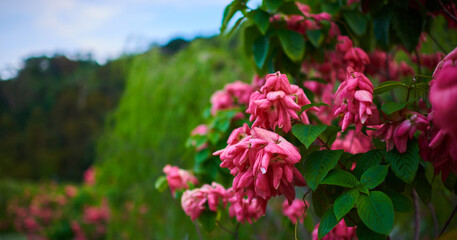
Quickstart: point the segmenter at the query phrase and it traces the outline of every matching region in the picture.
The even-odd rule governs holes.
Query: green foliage
[[[329,172],[325,178],[321,183],[322,184],[333,185],[345,187],[350,188],[356,187],[356,186],[358,182],[355,176],[348,172],[340,169],[334,169]]]
[[[388,81],[381,83],[379,86],[374,88],[373,95],[377,95],[392,90],[396,88],[406,88],[407,90],[408,86],[407,85],[401,82],[393,81]]]
[[[360,195],[359,191],[356,189],[351,189],[343,193],[335,200],[334,205],[334,212],[335,216],[338,221],[348,213],[355,206],[356,202]]]
[[[318,238],[320,239],[322,238],[334,228],[338,222],[335,216],[334,211],[334,207],[332,206],[327,210],[323,216],[319,225],[318,232]]]
[[[396,149],[390,150],[392,151],[387,152],[386,157],[387,162],[391,163],[391,168],[397,177],[406,183],[410,183],[414,180],[416,173],[418,169],[420,157],[419,153],[419,149],[417,141],[409,141],[407,151],[404,153],[399,153]]]
[[[324,132],[327,127],[326,125],[314,125],[295,124],[292,128],[292,132],[306,147],[307,148],[317,139],[322,132]]]
[[[369,195],[360,195],[356,203],[358,213],[361,219],[366,226],[373,231],[382,234],[388,235],[393,228],[394,220],[394,211],[392,202],[389,197],[382,192],[378,191],[371,191]]]
[[[305,52],[305,47],[304,40],[303,36],[298,33],[294,31],[288,30],[281,30],[277,32],[281,43],[281,45],[287,55],[291,60],[296,62],[302,59],[303,55]]]
[[[376,187],[383,182],[386,176],[387,176],[388,170],[389,167],[385,165],[379,165],[368,168],[363,174],[362,174],[360,182],[363,186],[369,188],[367,189],[372,189]]]
[[[342,12],[344,18],[348,24],[351,29],[355,33],[360,36],[365,34],[367,27],[367,21],[365,17],[360,11],[356,10],[350,10],[346,11]]]
[[[263,68],[266,58],[268,54],[269,48],[269,38],[267,38],[263,36],[259,36],[254,42],[253,47],[254,59],[256,64],[258,68]]]
[[[335,167],[340,157],[343,152],[342,150],[334,150],[336,151],[328,150],[321,151],[317,151],[310,154],[307,158],[304,164],[304,177],[308,185],[312,190],[316,190],[319,185],[324,179],[327,175],[329,171]]]
[[[363,173],[369,168],[380,164],[383,158],[383,153],[385,153],[384,151],[376,150],[371,150],[365,153],[358,159],[356,167],[354,170],[354,173],[359,179]]]

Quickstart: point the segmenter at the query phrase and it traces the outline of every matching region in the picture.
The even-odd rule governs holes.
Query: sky
[[[85,0],[0,0],[0,78],[6,79],[14,75],[21,66],[21,62],[28,57],[46,55],[51,56],[55,53],[61,53],[70,56],[74,56],[78,53],[90,53],[99,63],[103,63],[108,59],[117,57],[123,53],[140,52],[146,50],[151,43],[163,44],[175,37],[181,37],[190,39],[196,36],[210,36],[218,33],[224,8],[231,0]]]

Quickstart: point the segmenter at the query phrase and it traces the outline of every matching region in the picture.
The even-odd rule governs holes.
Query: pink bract
[[[166,175],[167,181],[173,195],[174,195],[175,191],[178,190],[184,189],[188,189],[189,187],[188,183],[191,183],[195,185],[198,184],[198,181],[195,176],[194,176],[186,170],[180,169],[176,166],[166,165],[163,170],[163,171]]]
[[[347,227],[344,220],[341,220],[326,236],[321,239],[322,240],[357,240],[356,231],[356,227]],[[312,233],[312,239],[315,240],[319,240],[318,235],[318,230],[319,224],[317,224],[314,229]]]
[[[220,184],[213,182],[212,185],[205,184],[201,188],[197,188],[192,190],[186,190],[183,194],[181,200],[181,205],[186,214],[191,217],[192,221],[198,218],[201,214],[206,208],[206,203],[209,207],[209,210],[213,211],[217,211],[217,207],[221,202],[225,208],[225,206],[228,200],[228,193]]]
[[[303,219],[307,216],[305,212],[306,206],[310,206],[309,205],[307,201],[306,203],[299,199],[294,199],[291,204],[286,200],[283,202],[282,207],[283,214],[288,217],[290,221],[294,224],[296,224],[299,219],[301,223],[303,223]]]

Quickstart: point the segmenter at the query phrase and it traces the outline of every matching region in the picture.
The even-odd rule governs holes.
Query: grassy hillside
[[[218,38],[198,39],[174,55],[164,55],[157,49],[136,57],[130,69],[125,91],[117,109],[107,122],[105,134],[100,141],[98,146],[99,184],[108,197],[114,211],[109,231],[109,237],[113,239],[174,239],[197,239],[194,226],[169,193],[160,194],[155,190],[153,185],[156,178],[161,175],[163,166],[168,163],[178,165],[183,168],[191,168],[192,162],[186,162],[184,145],[189,133],[202,119],[201,113],[209,104],[209,98],[214,91],[222,88],[227,83],[237,80],[250,81],[254,75],[250,65],[234,42]],[[149,210],[143,215],[140,210],[144,204]],[[126,215],[124,210],[133,206],[134,211]]]

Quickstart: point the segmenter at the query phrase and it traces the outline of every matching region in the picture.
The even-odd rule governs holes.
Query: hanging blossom
[[[372,137],[370,136],[365,135],[362,133],[357,133],[353,130],[349,130],[344,136],[342,133],[338,133],[337,136],[336,140],[334,142],[331,147],[332,150],[343,150],[346,152],[354,154],[360,153],[364,153],[372,149]]]
[[[431,86],[429,97],[432,106],[433,114],[433,122],[442,130],[447,132],[457,139],[457,122],[454,120],[457,119],[457,77],[457,67],[456,63],[457,57],[457,47],[441,61],[436,68],[433,75],[434,79],[430,82]]]
[[[328,234],[321,239],[322,240],[357,240],[356,231],[356,227],[349,227],[346,225],[344,220],[341,220]],[[315,240],[319,240],[318,235],[318,230],[319,224],[317,224],[314,229],[312,233],[312,239]]]
[[[188,189],[189,187],[188,183],[191,183],[195,185],[199,183],[196,177],[186,170],[180,169],[176,166],[166,165],[163,169],[163,171],[166,175],[167,181],[173,195],[174,195],[175,191],[177,190]]]
[[[201,187],[191,190],[186,190],[183,194],[181,200],[181,205],[186,214],[186,215],[190,216],[192,221],[198,218],[201,214],[206,208],[206,203],[209,208],[209,210],[217,212],[217,208],[220,203],[225,207],[227,203],[228,197],[228,192],[219,184],[214,182],[210,185],[206,184]]]
[[[234,195],[228,200],[231,204],[229,208],[229,217],[236,217],[237,221],[243,223],[247,222],[251,224],[262,216],[264,215],[264,200],[260,200],[257,198],[248,199],[246,198],[239,199]],[[232,191],[231,187],[228,191]]]
[[[254,121],[252,127],[259,127],[274,130],[276,126],[280,128],[285,132],[289,132],[291,129],[291,119],[299,119],[298,114],[303,106],[311,103],[301,88],[295,85],[291,85],[286,75],[282,74],[279,71],[274,74],[268,74],[266,77],[266,81],[265,85],[261,87],[260,91],[252,92],[250,100],[249,107],[246,112],[251,114],[250,121]],[[301,121],[306,124],[309,124],[309,120],[306,111],[313,110],[318,112],[318,108],[314,107],[302,112],[300,117]]]
[[[392,120],[382,125],[382,126],[378,131],[377,135],[381,140],[386,142],[386,150],[389,151],[393,150],[394,145],[399,153],[403,153],[407,151],[407,145],[408,139],[412,139],[415,132],[419,130],[423,132],[427,130],[428,122],[425,116],[419,113],[413,111],[407,110],[402,110],[391,115]]]
[[[457,174],[457,140],[447,131],[440,129],[435,125],[430,127],[429,126],[429,130],[422,133],[419,137],[419,149],[421,157],[426,161],[432,162],[436,176],[441,172],[441,177],[444,182],[447,178],[450,172]],[[433,112],[428,115],[429,120],[433,119]]]
[[[258,128],[249,129],[248,125],[244,123],[244,126],[234,130],[227,141],[228,145],[225,149],[220,150],[214,153],[214,155],[219,155],[222,162],[220,166],[229,169],[231,174],[235,176],[232,188],[237,199],[240,200],[247,196],[249,201],[256,197],[265,211],[266,203],[271,197],[284,194],[291,203],[295,196],[294,185],[304,186],[305,182],[303,177],[295,167],[295,164],[300,161],[301,156],[297,148],[276,133],[264,129]]]
[[[355,72],[351,67],[348,67],[346,80],[339,86],[335,95],[334,116],[340,115],[344,118],[339,122],[342,127],[342,131],[345,131],[348,126],[352,123],[354,123],[356,128],[356,132],[360,132],[363,125],[366,125],[368,118],[376,114],[377,112],[376,107],[373,103],[373,90],[374,88],[371,82],[366,76],[359,72]]]
[[[300,218],[300,223],[303,223],[304,219],[305,217],[306,219],[306,214],[305,210],[309,204],[306,200],[306,203],[299,199],[292,200],[292,204],[289,204],[289,201],[285,200],[282,205],[282,210],[284,215],[288,217],[290,221],[295,225]]]
[[[223,90],[216,91],[211,97],[210,101],[211,103],[211,114],[216,116],[217,111],[221,110],[230,109],[238,106],[241,104],[248,105],[250,96],[254,89],[251,85],[240,81],[236,81],[232,83],[226,84]]]
[[[208,134],[209,130],[206,124],[203,124],[199,125],[191,131],[191,137],[199,135],[202,136],[204,136]],[[191,138],[190,143],[191,146],[196,147],[196,150],[197,152],[207,148],[208,147],[208,143],[206,142],[203,143],[198,146],[197,145],[197,140]]]

